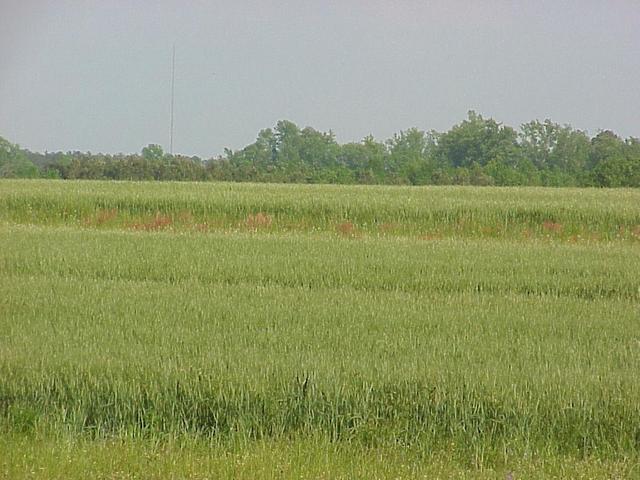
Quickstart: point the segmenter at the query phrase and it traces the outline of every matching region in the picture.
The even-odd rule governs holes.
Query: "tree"
[[[379,159],[375,148],[375,144],[369,136],[361,143],[349,143],[341,146],[338,158],[341,168],[349,172],[349,175],[354,182],[361,184],[371,184],[380,183],[384,175],[384,155]]]
[[[19,146],[11,143],[0,136],[0,177],[11,178],[35,178],[39,176],[39,169],[28,159],[26,152],[19,148]]]
[[[141,153],[144,160],[151,161],[161,161],[165,155],[163,150],[161,146],[157,144],[150,144],[143,148]]]
[[[570,125],[561,126],[547,119],[543,123],[537,120],[521,125],[520,140],[523,156],[533,163],[536,168],[544,172],[545,183],[558,186],[565,185],[578,185],[587,183],[585,172],[588,166],[591,147],[589,139],[585,132],[573,129]]]
[[[611,187],[640,186],[640,146],[637,139],[623,140],[612,131],[607,130],[601,132],[592,139],[592,149],[591,162],[593,166],[593,178],[596,185]]]
[[[536,120],[530,122],[522,125],[519,136],[524,156],[530,160],[538,169],[542,169],[549,168],[551,164],[551,156],[557,145],[558,141],[558,131],[561,127],[547,119],[543,122]]]
[[[405,180],[412,184],[425,184],[430,183],[434,168],[433,155],[436,143],[435,136],[432,131],[428,134],[415,128],[406,131],[402,131],[387,142],[389,155],[389,169],[397,178]]]
[[[225,154],[205,161],[195,157],[166,154],[160,145],[150,143],[137,154],[125,155],[93,154],[89,152],[28,152],[0,137],[0,177],[32,177],[39,176],[69,179],[204,180],[313,183],[526,185],[640,187],[640,140],[635,138],[623,139],[611,131],[602,131],[592,138],[568,125],[560,125],[549,120],[535,120],[521,125],[519,132],[470,110],[466,119],[443,133],[412,128],[398,133],[386,141],[376,141],[370,134],[361,141],[339,145],[332,132],[322,132],[310,127],[300,128],[292,121],[280,120],[274,127],[260,130],[254,143],[236,151],[225,149]]]
[[[510,127],[502,125],[491,119],[486,119],[473,111],[469,111],[467,120],[453,127],[447,132],[439,136],[435,153],[439,163],[443,165],[448,165],[455,168],[469,168],[475,163],[481,166],[487,165],[490,161],[498,159],[507,164],[513,166],[517,165],[520,153],[517,141],[517,133]]]

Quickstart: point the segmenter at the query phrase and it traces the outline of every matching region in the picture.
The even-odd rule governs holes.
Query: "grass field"
[[[426,188],[32,181],[2,181],[0,189],[0,474],[7,478],[505,478],[510,471],[514,478],[640,478],[640,191],[519,188]]]

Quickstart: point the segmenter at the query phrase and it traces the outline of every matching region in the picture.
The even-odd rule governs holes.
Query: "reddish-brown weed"
[[[562,233],[563,229],[564,228],[562,224],[550,221],[544,221],[542,225],[543,229],[548,232],[553,233]]]
[[[383,223],[378,227],[380,232],[381,233],[385,235],[396,233],[399,229],[400,227],[397,223],[393,223],[388,222],[384,223]]]
[[[418,237],[420,240],[431,241],[439,240],[443,237],[438,233],[428,233],[422,235]]]
[[[356,233],[355,227],[353,223],[349,221],[345,221],[336,225],[336,232],[342,236],[347,237],[354,237]]]
[[[84,222],[86,225],[90,225],[99,226],[112,221],[117,217],[118,213],[117,209],[102,209],[95,213],[92,217],[88,217]]]
[[[210,226],[205,222],[203,223],[197,223],[193,224],[193,228],[198,231],[204,233],[204,232],[208,232],[210,230]]]
[[[271,226],[273,220],[271,216],[262,212],[259,212],[255,214],[250,214],[247,218],[245,222],[246,227],[252,230],[256,230],[262,228],[267,228]]]
[[[165,229],[172,225],[173,222],[170,216],[164,215],[160,213],[156,213],[156,215],[152,219],[145,222],[134,223],[130,224],[130,227],[135,230],[151,231],[155,231]]]
[[[187,226],[191,225],[195,222],[193,216],[190,211],[186,210],[182,210],[184,211],[179,212],[177,219],[180,224]]]

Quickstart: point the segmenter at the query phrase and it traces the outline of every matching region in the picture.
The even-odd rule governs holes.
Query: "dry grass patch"
[[[550,233],[560,234],[564,231],[564,226],[561,224],[556,222],[550,221],[547,221],[543,222],[542,227],[544,231]]]
[[[336,232],[341,236],[347,238],[354,238],[360,236],[356,229],[355,225],[350,221],[344,221],[336,225]]]
[[[434,241],[442,239],[442,235],[438,233],[434,232],[435,233],[428,233],[421,235],[418,237],[420,240],[429,241]]]
[[[245,225],[248,229],[253,230],[257,230],[261,229],[268,228],[272,225],[273,221],[272,217],[264,212],[259,212],[255,214],[250,214],[245,221]]]
[[[112,209],[102,209],[97,212],[93,215],[89,217],[84,220],[84,224],[87,226],[101,226],[105,224],[109,223],[113,221],[117,218],[118,214],[118,210],[114,208]]]
[[[134,222],[129,224],[129,228],[134,230],[147,231],[154,231],[163,230],[169,228],[173,223],[172,218],[166,215],[162,214],[158,212],[154,217],[146,221],[138,222]]]
[[[386,222],[379,225],[379,232],[384,235],[394,234],[398,232],[400,229],[400,225],[396,222]]]

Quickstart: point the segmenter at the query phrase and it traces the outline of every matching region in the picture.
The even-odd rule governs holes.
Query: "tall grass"
[[[124,436],[155,438],[165,435],[192,435],[213,440],[291,438],[308,435],[369,448],[409,446],[426,451],[443,451],[460,460],[492,461],[529,455],[568,455],[615,459],[637,455],[640,435],[638,286],[640,252],[635,244],[616,242],[579,245],[468,239],[427,242],[418,239],[317,237],[313,235],[194,234],[130,232],[7,225],[0,228],[0,312],[0,418],[6,432],[69,432],[97,437]]]
[[[405,235],[438,238],[445,236],[526,238],[531,237],[546,237],[582,240],[640,239],[640,190],[511,188],[278,185],[215,183],[156,183],[69,181],[63,182],[12,180],[0,182],[0,221],[51,225],[62,224],[95,228],[125,228],[143,230],[255,230],[276,232],[291,231],[322,231],[344,233],[344,225],[351,224],[346,236],[369,235]]]

